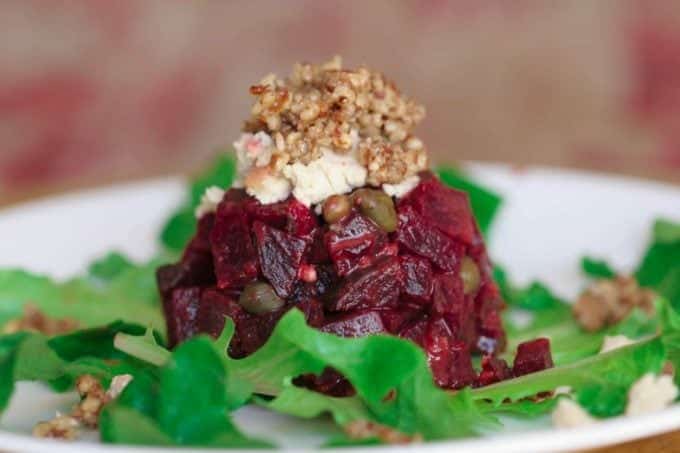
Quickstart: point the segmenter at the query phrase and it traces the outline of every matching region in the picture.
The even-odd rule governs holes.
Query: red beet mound
[[[431,175],[425,175],[419,185],[396,203],[398,229],[389,234],[356,209],[330,226],[294,198],[266,206],[236,188],[228,191],[214,214],[205,215],[199,222],[197,233],[185,250],[181,262],[158,269],[158,282],[164,305],[170,342],[172,346],[198,333],[218,335],[223,327],[225,314],[235,320],[236,332],[228,352],[235,357],[243,357],[253,352],[265,342],[280,317],[292,307],[300,308],[311,326],[342,336],[353,337],[379,333],[388,333],[412,340],[425,350],[437,384],[445,388],[460,388],[472,384],[481,385],[508,378],[512,373],[505,363],[492,357],[505,346],[505,335],[499,314],[503,307],[498,288],[491,278],[490,264],[466,194],[446,187]],[[257,281],[266,282],[275,291],[281,304],[267,309],[244,308],[238,301],[244,287]],[[351,393],[351,389],[338,373],[328,370],[321,377],[304,376],[297,381],[330,394],[341,395]],[[514,369],[518,374],[549,365],[543,354],[543,359],[518,359]],[[470,357],[472,351],[487,355],[481,377],[474,372]],[[475,269],[476,278],[471,288],[461,278],[461,267]]]

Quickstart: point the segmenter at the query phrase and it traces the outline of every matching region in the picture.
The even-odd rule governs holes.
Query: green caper
[[[274,290],[269,284],[261,282],[256,282],[250,284],[245,287],[239,298],[239,304],[249,313],[258,315],[278,310],[283,307],[284,301],[276,294]]]
[[[322,211],[325,221],[330,224],[337,222],[348,214],[351,209],[351,203],[349,197],[345,195],[333,195],[328,197],[323,204]]]
[[[352,198],[358,206],[361,213],[375,222],[380,227],[387,232],[394,232],[397,228],[397,216],[392,198],[381,190],[371,189],[359,189],[352,194]]]
[[[461,260],[460,276],[463,282],[464,295],[470,294],[476,292],[479,288],[481,277],[479,268],[472,258],[466,256]]]

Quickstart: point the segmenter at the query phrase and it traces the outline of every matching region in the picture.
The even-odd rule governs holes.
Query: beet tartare
[[[344,70],[337,59],[323,65],[296,65],[290,78],[281,81],[271,74],[249,90],[257,98],[241,137],[235,144],[239,170],[232,188],[209,188],[197,210],[198,230],[177,264],[161,267],[158,274],[171,347],[199,333],[219,336],[228,315],[235,323],[235,333],[228,350],[232,357],[246,357],[265,343],[281,315],[295,307],[303,312],[309,325],[346,338],[385,333],[412,340],[425,350],[437,385],[455,390],[469,385],[483,385],[552,366],[548,340],[537,340],[521,347],[513,369],[496,355],[505,348],[505,334],[499,313],[504,306],[466,193],[446,187],[428,168],[426,147],[412,132],[424,115],[424,108],[404,96],[383,75],[364,69]],[[321,376],[300,376],[296,383],[333,395],[349,395],[353,390],[339,374],[328,368]],[[473,369],[472,353],[484,354],[480,374]]]

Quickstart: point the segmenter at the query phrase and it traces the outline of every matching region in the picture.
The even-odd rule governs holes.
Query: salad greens
[[[110,254],[91,265],[88,274],[61,283],[44,276],[17,269],[0,269],[0,330],[8,321],[21,317],[25,305],[29,303],[35,306],[46,315],[53,318],[66,318],[74,320],[82,327],[89,327],[102,325],[118,320],[141,323],[152,327],[162,332],[165,330],[165,323],[162,316],[155,278],[155,269],[166,261],[168,257],[160,257],[143,264],[136,265],[117,254]]]
[[[567,386],[572,397],[595,417],[614,416],[624,411],[628,389],[642,374],[659,372],[668,360],[680,370],[680,268],[680,225],[663,219],[655,222],[651,243],[635,273],[640,284],[655,289],[660,295],[654,316],[636,309],[619,324],[591,334],[583,331],[572,316],[571,307],[538,281],[523,288],[513,285],[501,267],[493,270],[508,308],[504,314],[508,339],[507,358],[511,357],[519,343],[541,336],[551,338],[554,368],[472,390],[448,392],[435,386],[423,351],[409,341],[385,335],[344,339],[307,326],[301,313],[293,309],[280,320],[266,344],[245,359],[232,359],[226,352],[235,327],[229,318],[219,339],[197,336],[171,351],[164,347],[164,325],[153,272],[159,265],[176,258],[196,228],[194,210],[206,188],[212,185],[228,186],[235,172],[234,158],[223,154],[209,170],[190,185],[184,204],[166,223],[160,238],[166,252],[146,263],[138,264],[117,253],[111,253],[91,265],[86,274],[63,283],[17,269],[0,270],[0,328],[19,316],[28,301],[50,317],[76,319],[83,330],[51,337],[30,331],[0,336],[0,412],[6,408],[17,381],[42,381],[58,391],[70,390],[77,376],[90,373],[107,386],[115,375],[130,374],[134,378],[117,399],[106,405],[99,419],[101,440],[110,443],[220,447],[272,447],[266,440],[251,438],[238,427],[232,413],[249,404],[308,420],[329,413],[340,429],[365,420],[407,435],[438,439],[473,435],[500,427],[497,416],[534,418],[552,410],[558,398],[532,399],[537,395]],[[486,236],[502,201],[499,196],[466,178],[456,170],[441,167],[436,171],[446,184],[468,192],[480,228]],[[345,376],[357,391],[354,397],[336,398],[293,385],[294,377],[310,373],[318,374],[330,366]],[[611,278],[617,272],[604,261],[586,257],[580,263],[586,275],[595,278]],[[599,355],[605,336],[621,334],[639,342]],[[376,444],[376,439],[351,439],[339,432],[327,445]]]

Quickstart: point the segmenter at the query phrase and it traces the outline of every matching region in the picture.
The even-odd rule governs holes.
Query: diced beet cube
[[[251,240],[247,216],[243,207],[230,201],[223,201],[218,207],[215,223],[210,236],[210,240],[218,286],[223,289],[242,287],[256,278],[258,273],[256,252]]]
[[[271,227],[257,220],[253,225],[253,232],[255,237],[260,267],[263,275],[272,286],[280,297],[287,298],[292,292],[293,286],[298,276],[298,272],[307,243],[304,239],[299,238],[280,230]]]
[[[215,283],[213,260],[209,242],[209,237],[214,221],[214,214],[206,214],[199,221],[196,235],[189,243],[183,254],[182,260],[178,264],[160,266],[156,272],[157,283],[161,295],[164,299],[169,298],[173,290],[180,287],[211,285]]]
[[[225,324],[225,317],[230,317],[236,324],[249,316],[238,303],[238,294],[235,292],[231,292],[214,289],[207,289],[202,294],[197,316],[197,325],[201,333],[206,333],[214,337],[218,337],[221,334]]]
[[[478,319],[478,332],[480,340],[483,338],[493,339],[495,343],[495,347],[494,351],[501,351],[505,349],[506,343],[506,336],[501,317],[499,311],[490,311],[482,318]],[[480,350],[482,349],[478,346]]]
[[[332,368],[325,368],[319,377],[312,374],[307,374],[296,378],[292,381],[295,385],[307,388],[330,396],[341,397],[353,396],[355,391],[350,383],[338,372]]]
[[[306,237],[312,234],[318,225],[317,219],[312,210],[294,198],[288,199],[287,220],[286,230],[291,234],[301,237]]]
[[[373,222],[367,219],[357,212],[355,210],[338,222],[331,225],[325,236],[326,247],[335,265],[337,274],[341,276],[347,275],[361,266],[360,260],[365,256],[369,256],[373,252],[378,252],[373,247],[380,241],[381,245],[385,243],[386,235]]]
[[[342,311],[393,306],[397,303],[403,282],[403,278],[398,258],[394,257],[387,257],[367,268],[359,270],[344,279],[334,295],[327,302],[326,308],[332,311]]]
[[[300,302],[295,306],[302,311],[305,316],[306,321],[309,326],[316,327],[320,327],[324,324],[325,318],[322,304],[318,300],[314,299],[308,299]]]
[[[491,355],[484,355],[482,358],[482,369],[475,383],[476,387],[481,387],[512,378],[513,374],[506,361]]]
[[[169,299],[164,300],[164,311],[167,325],[169,346],[173,347],[179,343],[193,336],[198,332],[197,319],[197,314],[200,302],[201,292],[201,287],[190,287],[188,288],[179,288],[174,290]]]
[[[407,205],[412,206],[419,215],[429,223],[450,237],[462,241],[467,244],[471,244],[475,236],[476,226],[470,205],[468,195],[464,192],[452,189],[443,185],[437,178],[432,178],[422,182],[399,201],[399,209]]]
[[[245,204],[245,208],[251,223],[255,221],[260,221],[274,228],[281,229],[285,229],[288,221],[288,208],[289,204],[287,200],[276,203],[268,204],[262,204],[256,198],[251,198]]]
[[[445,320],[441,318],[431,320],[425,333],[424,340],[424,346],[435,381],[440,387],[458,389],[471,384],[476,376],[471,362],[469,348],[465,342],[455,340]]]
[[[242,351],[244,356],[250,355],[262,346],[266,342],[280,318],[287,312],[290,307],[288,306],[274,312],[270,312],[260,315],[251,315],[236,323],[236,334],[239,338]]]
[[[518,344],[517,351],[513,365],[513,372],[515,376],[520,376],[539,371],[553,367],[553,362],[551,354],[549,338],[538,338],[533,340]]]
[[[464,246],[444,234],[437,229],[425,224],[421,218],[410,205],[399,208],[398,214],[399,220],[399,224],[396,236],[398,242],[411,252],[428,259],[434,264],[444,271],[452,271],[456,269],[457,265],[464,253]]]
[[[342,316],[332,321],[326,323],[321,329],[322,331],[344,337],[360,337],[368,335],[387,332],[379,314],[373,311],[363,312],[355,312]]]
[[[423,315],[421,318],[415,319],[408,323],[403,327],[399,333],[400,337],[410,340],[422,347],[424,343],[424,338],[425,334],[429,321],[427,315]]]
[[[400,304],[398,308],[393,309],[381,310],[379,313],[384,324],[388,332],[395,334],[399,332],[408,322],[422,314],[422,310],[421,307],[415,306],[411,306],[404,304]]]
[[[328,263],[330,260],[329,252],[326,246],[325,239],[326,229],[318,227],[309,234],[310,239],[310,243],[308,246],[306,259],[309,263],[320,264]]]
[[[429,262],[425,259],[411,255],[401,255],[400,260],[404,276],[404,284],[403,293],[409,300],[424,304],[428,303],[431,299],[433,287],[433,279],[432,268]]]
[[[451,347],[451,361],[452,365],[451,372],[451,382],[450,387],[454,389],[460,389],[472,384],[476,378],[470,355],[470,349],[468,345],[465,341],[454,341]]]

